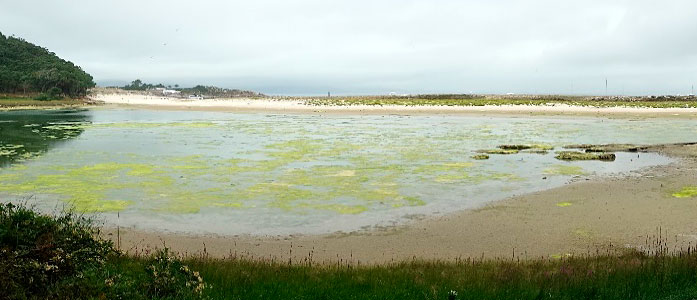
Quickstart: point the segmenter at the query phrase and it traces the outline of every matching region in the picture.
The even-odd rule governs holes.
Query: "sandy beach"
[[[340,113],[389,114],[502,114],[539,115],[573,115],[596,116],[660,116],[697,117],[697,108],[650,108],[628,107],[604,107],[574,106],[563,104],[537,105],[497,105],[475,106],[441,106],[363,105],[327,106],[310,105],[306,103],[307,99],[298,98],[288,99],[277,99],[273,98],[251,99],[245,98],[193,100],[135,94],[98,94],[89,97],[94,101],[110,105],[127,106],[155,109],[254,112],[293,113]]]
[[[694,218],[697,205],[693,198],[677,198],[670,195],[684,187],[697,185],[697,145],[650,146],[647,151],[665,154],[678,159],[673,164],[641,170],[630,175],[606,178],[582,176],[563,186],[501,200],[480,208],[437,217],[415,216],[410,224],[353,232],[322,235],[272,236],[220,236],[149,232],[120,227],[118,234],[120,248],[132,254],[166,246],[184,255],[206,254],[215,257],[242,257],[283,261],[298,261],[310,259],[316,262],[330,263],[343,262],[369,264],[416,259],[449,260],[467,258],[554,258],[628,249],[643,249],[660,235],[670,247],[679,248],[697,244],[697,222]],[[483,113],[577,115],[599,115],[649,117],[695,117],[697,109],[617,108],[574,107],[565,105],[547,106],[433,107],[337,107],[318,107],[306,105],[299,101],[246,99],[181,101],[169,98],[154,98],[145,96],[101,95],[94,99],[113,105],[128,105],[161,109],[194,109],[230,111],[311,112],[426,113]],[[116,242],[116,229],[107,229],[104,234]]]

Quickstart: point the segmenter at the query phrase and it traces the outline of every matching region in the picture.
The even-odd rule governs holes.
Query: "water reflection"
[[[27,159],[41,155],[50,149],[58,146],[80,135],[84,130],[84,126],[91,122],[91,116],[87,110],[66,110],[44,111],[27,110],[25,111],[15,111],[3,112],[0,116],[0,168],[21,162]]]

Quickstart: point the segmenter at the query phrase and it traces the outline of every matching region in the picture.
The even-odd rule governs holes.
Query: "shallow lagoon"
[[[513,195],[559,186],[574,177],[627,173],[643,167],[668,163],[671,159],[656,154],[619,153],[616,162],[564,162],[554,159],[554,150],[545,155],[529,153],[494,155],[488,160],[471,159],[477,149],[491,149],[501,144],[528,143],[553,145],[560,151],[562,145],[584,143],[632,143],[643,144],[693,141],[697,131],[695,121],[674,119],[629,119],[518,117],[335,115],[292,115],[108,109],[87,111],[36,111],[0,112],[0,197],[14,201],[27,201],[45,210],[57,210],[68,204],[80,211],[96,214],[110,225],[133,226],[138,228],[196,233],[257,234],[323,233],[394,224],[416,217],[446,213],[477,206]]]

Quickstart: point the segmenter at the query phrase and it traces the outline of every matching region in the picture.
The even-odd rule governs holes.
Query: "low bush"
[[[166,249],[156,252],[153,256],[142,258],[124,256],[114,249],[113,242],[99,238],[99,230],[90,219],[68,212],[58,216],[43,215],[21,205],[0,203],[0,299],[88,299],[92,298],[113,299],[205,299],[206,285],[200,275],[186,266]]]

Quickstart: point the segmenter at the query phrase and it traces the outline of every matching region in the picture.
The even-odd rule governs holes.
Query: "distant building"
[[[188,99],[189,98],[191,100],[203,100],[204,98],[202,96],[198,95],[189,95]]]
[[[180,91],[174,90],[163,89],[162,91],[163,95],[177,95],[181,93]]]

